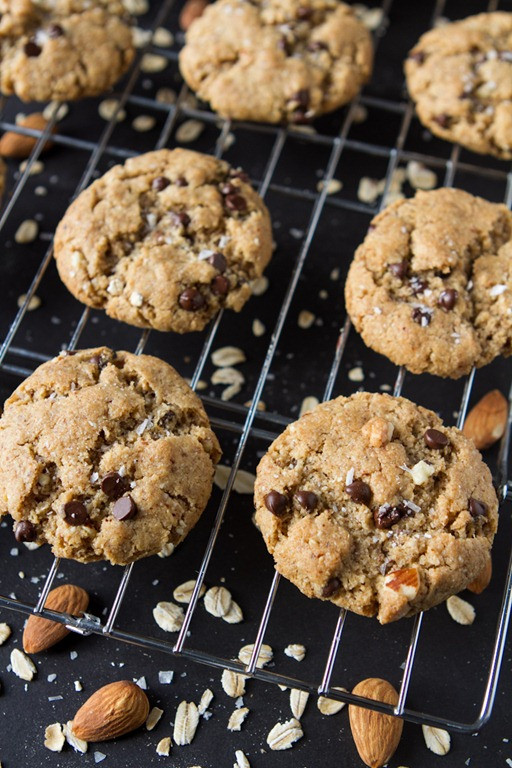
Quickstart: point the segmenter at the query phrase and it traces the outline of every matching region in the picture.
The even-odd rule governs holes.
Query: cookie
[[[15,94],[24,101],[69,100],[98,95],[110,88],[128,68],[134,55],[132,30],[122,2],[115,0],[7,0],[0,0],[0,91],[5,95]]]
[[[373,52],[370,35],[349,6],[337,0],[216,0],[189,28],[179,60],[182,75],[190,87],[217,112],[224,117],[273,123],[307,123],[317,116],[334,110],[353,99],[371,74]]]
[[[405,62],[405,70],[409,92],[416,105],[417,114],[422,123],[434,134],[449,141],[456,142],[478,153],[491,154],[504,159],[512,159],[512,13],[493,12],[479,14],[432,30],[423,35]]]
[[[403,399],[381,394],[360,393],[321,404],[291,425],[274,441],[258,466],[255,488],[256,522],[275,561],[277,570],[308,596],[323,599],[364,616],[375,616],[383,624],[426,610],[466,587],[488,562],[497,523],[498,504],[489,470],[471,441],[457,429],[444,427],[440,419],[432,412]]]
[[[54,252],[61,278],[73,295],[89,306],[104,309],[110,316],[136,326],[176,332],[199,331],[223,307],[239,311],[251,295],[250,282],[261,275],[271,256],[272,240],[270,217],[262,200],[251,187],[244,173],[213,157],[181,149],[163,149],[139,156],[113,168],[84,191],[71,205],[56,231]]]
[[[155,357],[112,351],[104,347],[63,354],[39,367],[6,401],[0,423],[0,510],[13,516],[16,540],[47,542],[56,556],[87,562],[104,559],[114,564],[126,564],[161,551],[166,544],[178,545],[197,522],[210,496],[215,464],[220,456],[219,446],[199,399],[172,367]]]
[[[427,192],[419,191],[414,198],[396,201],[373,219],[364,242],[357,250],[349,271],[345,288],[346,307],[354,324],[368,346],[414,373],[428,372],[439,376],[457,378],[469,372],[473,366],[481,367],[500,355],[512,354],[512,213],[503,205],[491,203],[461,190],[442,188]]]

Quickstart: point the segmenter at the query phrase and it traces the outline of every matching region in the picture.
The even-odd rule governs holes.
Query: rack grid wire
[[[476,721],[462,722],[408,707],[407,698],[422,626],[423,613],[415,617],[405,658],[397,705],[393,706],[333,688],[330,681],[348,617],[344,608],[339,611],[320,682],[311,682],[258,667],[257,663],[278,591],[281,576],[275,572],[258,625],[250,661],[246,664],[189,647],[188,635],[190,626],[248,440],[251,436],[270,442],[291,419],[275,413],[260,412],[257,407],[267,379],[300,276],[322,213],[327,206],[368,214],[376,212],[363,202],[328,197],[328,185],[344,152],[350,150],[385,159],[387,166],[383,202],[390,188],[394,172],[402,161],[416,160],[444,172],[444,186],[452,186],[457,171],[469,172],[478,177],[499,180],[505,184],[505,205],[512,208],[512,174],[502,170],[460,161],[460,148],[455,144],[448,159],[405,150],[405,143],[414,110],[411,102],[393,100],[363,94],[349,106],[336,136],[260,124],[238,123],[237,128],[272,137],[272,148],[265,162],[265,170],[257,185],[263,199],[271,189],[290,198],[302,198],[312,203],[312,209],[303,243],[294,265],[248,407],[206,396],[202,398],[205,405],[224,413],[225,417],[211,416],[212,426],[236,432],[239,436],[230,472],[198,572],[196,584],[176,643],[116,628],[116,621],[133,574],[134,563],[125,568],[104,622],[89,613],[80,618],[43,608],[60,567],[60,559],[54,559],[35,604],[0,594],[0,607],[28,614],[37,614],[64,624],[72,631],[83,635],[96,634],[171,654],[220,669],[228,669],[268,682],[302,690],[400,717],[410,721],[468,733],[477,731],[490,717],[496,691],[512,606],[512,555],[509,561],[503,587],[502,601],[496,620],[496,632],[489,661],[484,694]],[[51,140],[69,149],[88,152],[89,159],[76,190],[75,196],[91,181],[103,157],[107,155],[121,161],[138,153],[127,147],[111,144],[119,112],[130,104],[165,113],[165,122],[154,149],[166,147],[179,118],[191,118],[220,127],[214,156],[222,157],[232,127],[231,122],[188,102],[189,89],[183,84],[175,104],[166,104],[133,93],[143,54],[154,49],[149,42],[139,53],[113,115],[106,125],[98,142],[83,140],[59,131]],[[322,178],[324,183],[318,193],[278,183],[273,177],[288,136],[294,133],[304,142],[326,147],[329,153]],[[13,344],[33,297],[52,259],[51,244],[36,271],[22,303],[0,347],[0,367],[4,371],[22,378],[33,372],[26,361],[38,364],[50,356]],[[348,138],[358,108],[360,104],[399,116],[400,125],[395,144],[390,148]],[[58,119],[59,103],[43,132],[25,128],[3,117],[7,101],[4,97],[0,103],[0,129],[34,137],[37,141],[0,217],[0,232],[3,230]],[[323,399],[328,400],[332,396],[350,331],[350,321],[347,316],[337,339],[328,370]],[[501,443],[495,480],[502,508],[511,497],[508,487],[507,474],[512,416],[510,416]],[[192,389],[197,388],[223,317],[222,310],[208,329],[191,380]],[[462,427],[467,411],[475,375],[474,369],[466,379],[456,425]],[[90,318],[90,310],[85,308],[66,347],[71,350],[76,348]],[[373,36],[376,47],[387,25],[393,0],[383,0],[383,20]],[[174,0],[164,0],[153,22],[152,30],[165,24]],[[393,395],[401,395],[406,371],[400,368],[394,381]],[[445,0],[436,0],[431,22],[435,24],[445,9]],[[137,354],[144,352],[150,331],[142,332],[135,348]],[[176,62],[177,52],[158,49],[157,53]],[[498,9],[498,0],[491,0],[486,8],[489,12]],[[7,354],[19,359],[19,363],[6,362]],[[512,386],[508,397],[512,403]]]

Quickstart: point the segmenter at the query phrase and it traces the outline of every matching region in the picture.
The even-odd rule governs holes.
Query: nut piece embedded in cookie
[[[404,399],[380,394],[358,393],[348,398],[342,397],[317,406],[287,428],[272,444],[258,466],[255,487],[256,523],[279,572],[295,584],[305,595],[331,601],[336,605],[386,623],[426,610],[470,585],[489,561],[489,553],[497,525],[497,500],[489,471],[473,444],[458,429],[445,427],[435,414]]]
[[[0,423],[0,492],[5,508],[15,520],[14,531],[17,541],[49,542],[55,555],[85,562],[104,559],[116,564],[126,564],[158,552],[170,544],[176,546],[197,522],[210,496],[215,466],[221,452],[199,399],[171,366],[155,357],[114,351],[104,347],[61,355],[39,367],[6,401]]]

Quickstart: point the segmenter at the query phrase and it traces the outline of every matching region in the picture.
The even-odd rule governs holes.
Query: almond
[[[491,557],[489,557],[484,567],[473,581],[468,585],[467,589],[475,594],[479,594],[483,592],[486,588],[490,582],[492,575],[492,562]]]
[[[187,0],[179,16],[179,23],[180,27],[183,31],[187,31],[195,19],[200,17],[208,4],[208,0]]]
[[[352,734],[359,755],[365,764],[371,768],[379,768],[389,761],[397,748],[401,737],[403,726],[403,720],[392,716],[383,714],[354,705],[349,705],[349,717]],[[398,701],[398,693],[390,683],[385,680],[377,678],[369,678],[358,683],[352,692],[357,695],[390,704],[396,705]]]
[[[64,625],[32,614],[26,623],[23,635],[23,647],[26,653],[37,653],[48,649],[64,638],[71,631]],[[81,616],[88,606],[89,598],[87,592],[80,587],[70,584],[65,584],[51,590],[45,603],[45,608],[75,616]]]
[[[508,402],[501,392],[495,389],[487,393],[472,409],[467,416],[462,430],[464,435],[472,440],[479,451],[490,447],[503,436],[506,426],[508,411]]]
[[[19,134],[14,131],[7,131],[0,139],[0,155],[5,157],[23,159],[28,158],[39,138]],[[22,127],[39,131],[44,131],[48,122],[41,113],[33,113],[22,118],[18,123]],[[48,141],[45,145],[43,151],[47,150],[52,146],[52,142]],[[54,126],[52,133],[57,132]]]
[[[119,681],[104,686],[96,691],[82,706],[75,715],[72,726],[74,734],[81,740],[95,742],[113,739],[128,733],[144,724],[148,716],[149,710],[149,701],[143,690],[137,685],[130,681]]]
[[[385,578],[385,586],[403,596],[408,600],[414,599],[417,595],[419,590],[420,582],[419,574],[417,568],[408,568],[399,570],[389,573]]]

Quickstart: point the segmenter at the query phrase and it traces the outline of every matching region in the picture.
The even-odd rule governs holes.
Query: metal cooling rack
[[[258,626],[251,658],[247,665],[189,647],[188,631],[198,603],[200,589],[210,562],[232,490],[235,477],[250,436],[270,441],[291,419],[257,409],[312,240],[325,205],[368,214],[376,213],[373,208],[355,201],[327,197],[327,184],[318,194],[277,183],[273,177],[287,138],[295,133],[303,142],[324,145],[330,152],[323,176],[324,183],[331,180],[344,150],[353,150],[387,161],[386,184],[382,200],[390,187],[393,173],[401,161],[417,160],[444,172],[444,186],[451,186],[457,170],[467,171],[482,179],[492,178],[506,183],[505,204],[512,207],[512,173],[459,161],[460,147],[454,146],[449,159],[408,151],[404,147],[414,109],[410,103],[363,95],[348,108],[336,136],[299,132],[281,127],[240,123],[236,125],[255,133],[271,135],[273,142],[258,189],[263,198],[270,189],[292,198],[301,198],[314,202],[305,237],[294,266],[248,408],[216,398],[203,397],[205,403],[226,415],[211,419],[213,426],[237,432],[239,436],[230,474],[219,506],[197,577],[197,582],[177,641],[172,643],[158,638],[124,631],[115,626],[133,571],[133,564],[125,568],[105,621],[91,615],[78,618],[43,608],[59,569],[60,561],[56,558],[48,571],[36,605],[0,594],[0,606],[26,614],[34,613],[64,624],[72,631],[85,635],[93,633],[175,655],[214,667],[236,671],[261,680],[307,691],[401,717],[415,723],[428,724],[462,732],[476,732],[490,716],[495,696],[512,606],[512,556],[508,565],[483,697],[477,719],[472,722],[459,722],[408,707],[407,700],[422,624],[422,613],[415,618],[409,644],[406,651],[398,703],[395,707],[331,688],[334,666],[349,616],[343,608],[338,616],[321,678],[314,683],[256,667],[280,583],[280,575],[275,573]],[[136,154],[132,149],[111,144],[118,111],[129,103],[166,113],[165,122],[155,148],[165,147],[179,117],[195,118],[221,127],[215,150],[217,158],[223,154],[231,123],[204,109],[187,105],[188,88],[183,85],[175,104],[168,105],[134,94],[133,90],[140,73],[141,54],[152,49],[150,45],[141,51],[119,100],[117,110],[96,143],[58,132],[51,140],[70,149],[89,152],[89,159],[75,195],[91,181],[105,153],[120,160]],[[29,360],[35,365],[47,359],[46,355],[13,344],[28,307],[52,259],[52,249],[50,245],[34,276],[23,303],[12,322],[0,348],[0,368],[23,378],[34,370],[22,363]],[[354,120],[357,103],[399,116],[400,126],[394,147],[389,148],[349,138],[349,130]],[[43,133],[23,128],[3,118],[6,102],[5,98],[0,103],[0,128],[38,138],[26,168],[18,179],[0,218],[0,232],[4,227],[17,201],[23,193],[33,165],[38,159],[56,121],[56,112]],[[332,396],[350,331],[350,322],[347,317],[338,337],[329,366],[323,400]],[[512,420],[511,414],[501,443],[496,481],[502,505],[512,497],[507,484],[507,468]],[[223,316],[222,311],[208,329],[191,381],[193,389],[197,387]],[[466,379],[456,426],[463,426],[475,375],[474,369]],[[77,346],[90,317],[90,310],[85,308],[67,346],[71,350]],[[166,23],[174,0],[165,0],[154,20],[153,29]],[[383,0],[384,22],[375,34],[375,46],[379,43],[380,33],[388,22],[393,0]],[[404,368],[398,370],[392,394],[399,396],[406,376]],[[441,16],[445,8],[445,0],[436,0],[431,24]],[[135,353],[143,353],[150,333],[144,330],[136,345]],[[158,53],[176,62],[177,53],[158,49]],[[498,0],[491,0],[483,10],[497,10]],[[5,361],[8,354],[19,359],[19,365]],[[237,423],[233,416],[241,417],[243,424]],[[263,426],[255,427],[256,417]]]

